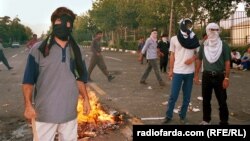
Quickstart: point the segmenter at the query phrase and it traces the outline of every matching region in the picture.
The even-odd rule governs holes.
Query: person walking
[[[169,78],[172,79],[171,94],[168,101],[168,106],[167,108],[165,122],[164,120],[163,124],[167,124],[172,121],[175,104],[178,98],[180,89],[182,89],[183,95],[183,99],[181,108],[179,112],[179,116],[181,124],[187,124],[186,114],[187,112],[191,96],[192,89],[193,85],[193,81],[195,68],[195,62],[196,54],[195,56],[196,49],[200,46],[199,41],[196,36],[194,32],[192,30],[193,24],[191,20],[187,18],[186,19],[182,19],[180,22],[180,28],[178,33],[177,36],[173,36],[170,41],[170,61]]]
[[[38,42],[37,35],[38,34],[33,34],[32,37],[32,39],[28,41],[28,43],[26,45],[29,51],[31,49],[36,42]]]
[[[143,84],[147,84],[146,81],[147,78],[152,69],[153,68],[157,79],[159,83],[160,86],[165,86],[165,84],[162,79],[160,75],[159,70],[157,63],[158,58],[157,51],[157,30],[158,29],[154,28],[151,30],[151,34],[149,38],[148,37],[143,48],[141,52],[141,54],[139,60],[142,60],[144,54],[146,53],[146,58],[148,61],[148,65],[144,73],[141,78],[140,83]]]
[[[14,68],[10,66],[7,59],[6,58],[3,51],[4,48],[2,44],[2,40],[0,37],[0,61],[4,62],[2,63],[8,68],[6,69],[10,70]]]
[[[168,58],[169,54],[169,50],[170,44],[168,40],[167,39],[167,34],[163,34],[161,37],[161,39],[159,43],[158,44],[158,50],[160,57],[160,68],[161,72],[166,73],[167,71]]]
[[[106,77],[107,77],[108,81],[110,81],[114,79],[116,77],[112,75],[108,72],[107,67],[104,60],[103,56],[101,52],[101,44],[100,42],[103,36],[103,32],[101,31],[97,31],[95,35],[95,37],[92,42],[91,45],[92,56],[91,57],[89,66],[88,71],[89,75],[88,73],[88,78],[91,82],[92,81],[91,76],[91,74],[96,65],[97,65]]]
[[[45,40],[38,43],[32,47],[28,56],[23,78],[22,87],[24,99],[25,107],[24,115],[26,119],[34,121],[35,128],[39,141],[53,141],[57,132],[60,141],[77,141],[77,107],[79,95],[84,99],[83,105],[85,113],[88,114],[91,109],[86,88],[87,78],[87,71],[85,62],[82,58],[79,46],[77,44],[71,35],[73,27],[73,23],[76,15],[69,9],[65,7],[59,7],[51,14],[52,32]]]
[[[196,84],[200,84],[199,78],[199,74],[202,61],[203,63],[202,83],[203,111],[203,121],[199,124],[204,125],[211,124],[211,114],[212,110],[211,105],[212,94],[214,89],[216,98],[218,102],[219,108],[220,125],[228,125],[229,112],[226,100],[227,100],[227,93],[226,89],[227,89],[229,85],[230,63],[230,50],[227,44],[221,40],[219,35],[220,31],[218,24],[214,23],[209,23],[206,28],[207,37],[208,37],[206,41],[201,45],[204,47],[201,47],[198,54],[198,58],[196,62],[196,68],[195,75],[194,79]]]

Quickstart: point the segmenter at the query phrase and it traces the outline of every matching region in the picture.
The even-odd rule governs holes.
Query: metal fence
[[[223,29],[222,35],[223,40],[225,40],[232,46],[245,46],[249,44],[250,44],[250,17],[247,17],[247,12],[243,11],[237,11],[231,15],[228,19],[220,21],[220,25]]]

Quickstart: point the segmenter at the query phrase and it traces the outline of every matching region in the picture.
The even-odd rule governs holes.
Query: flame
[[[104,122],[111,123],[115,123],[114,118],[113,116],[108,114],[104,112],[99,102],[99,100],[96,96],[96,94],[92,91],[88,91],[89,101],[90,101],[91,109],[90,113],[88,115],[84,115],[83,112],[83,104],[82,104],[84,99],[80,97],[78,100],[77,110],[78,114],[77,119],[79,124],[89,123],[94,124],[96,124],[100,122],[102,123]]]

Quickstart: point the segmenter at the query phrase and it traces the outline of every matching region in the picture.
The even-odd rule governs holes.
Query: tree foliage
[[[147,36],[149,31],[152,27],[156,27],[162,32],[168,32],[169,28],[171,5],[172,0],[96,0],[93,4],[92,8],[87,14],[81,16],[82,24],[77,30],[85,32],[86,34],[90,34],[90,32],[95,30],[100,29],[107,32],[115,32],[117,35],[122,36],[126,30],[133,30],[138,36],[141,32]],[[183,18],[191,18],[194,22],[199,23],[206,26],[207,22],[218,22],[222,19],[228,18],[235,10],[237,7],[237,3],[242,0],[236,0],[234,5],[231,0],[205,0],[173,0],[173,28],[177,30],[179,20]],[[91,20],[92,26],[88,26]],[[86,28],[84,30],[79,28]]]
[[[14,41],[24,42],[30,38],[32,34],[33,34],[31,29],[29,27],[25,26],[19,22],[21,22],[21,20],[17,17],[15,17],[12,21],[11,18],[8,16],[3,16],[5,17],[0,17],[0,36],[3,40],[4,42],[9,43],[13,42]]]

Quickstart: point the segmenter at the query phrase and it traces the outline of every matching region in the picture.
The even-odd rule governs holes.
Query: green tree
[[[21,20],[17,17],[15,17],[12,21],[9,16],[3,16],[5,17],[0,17],[0,37],[4,39],[2,40],[6,43],[7,42],[9,43],[15,41],[24,42],[33,34],[31,29],[29,27],[25,26],[19,22],[21,22]]]

